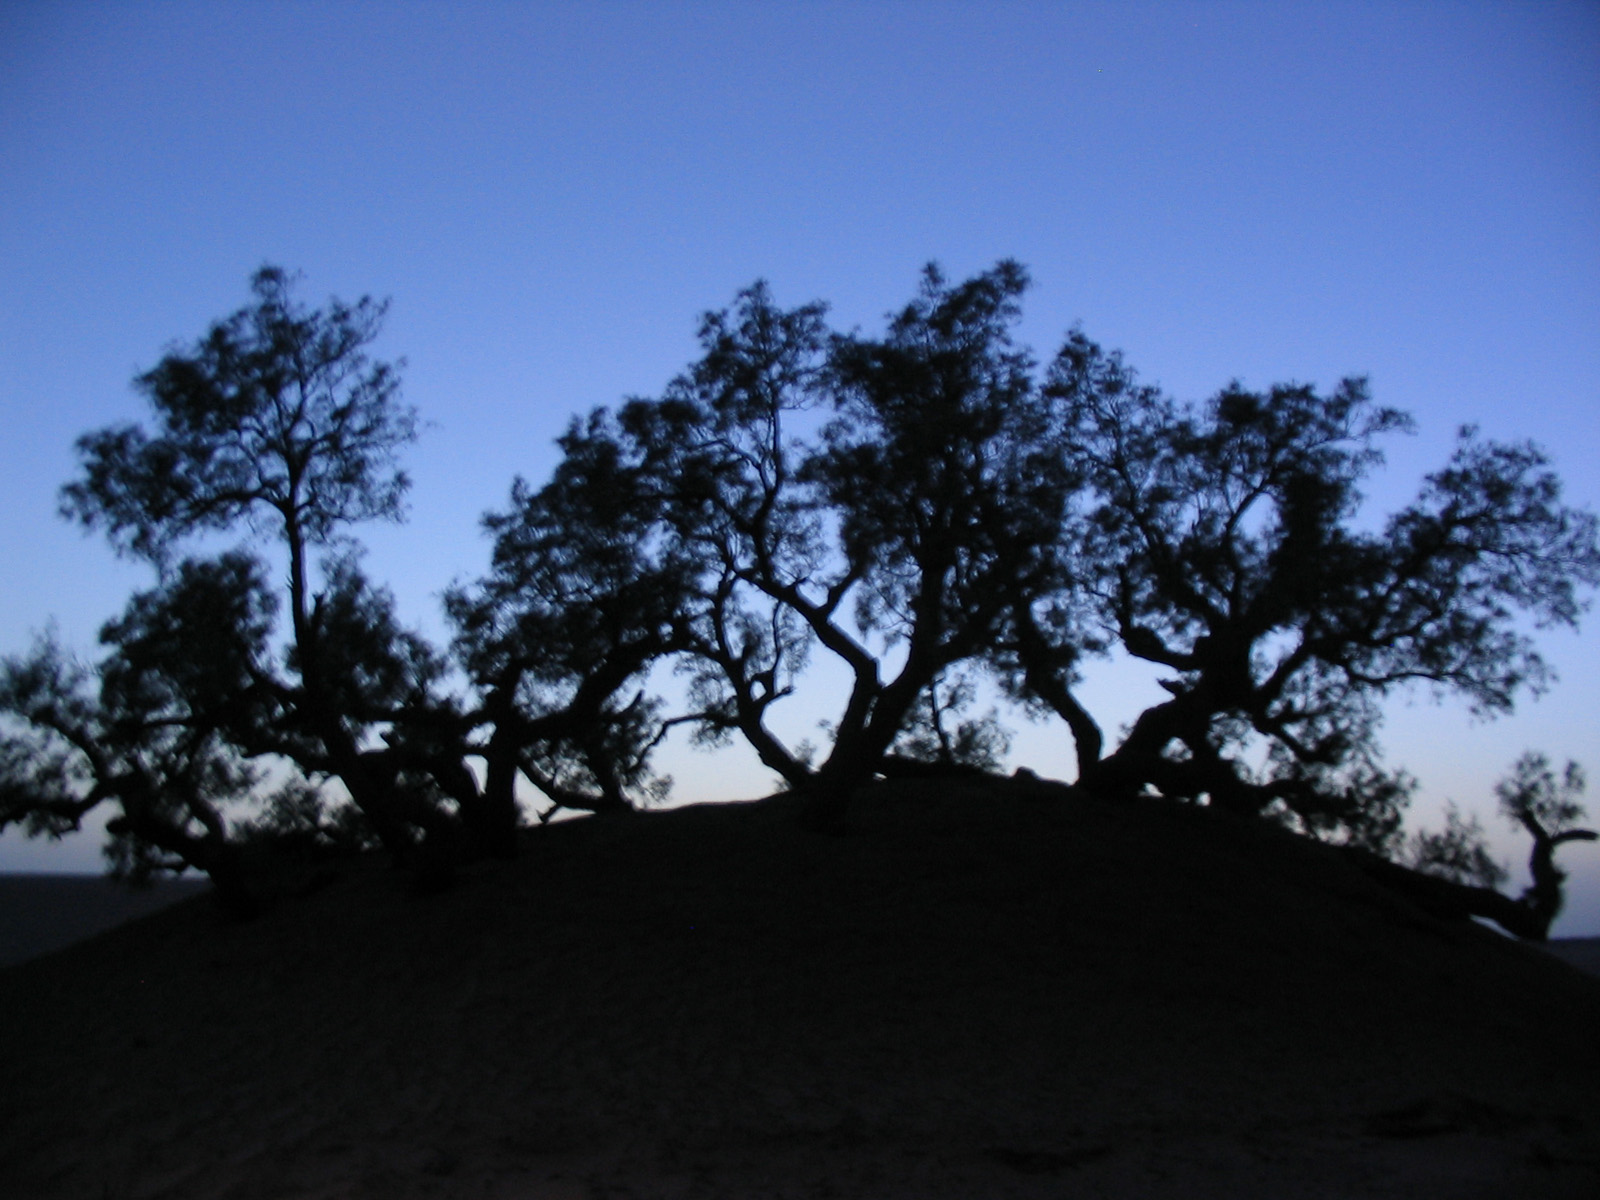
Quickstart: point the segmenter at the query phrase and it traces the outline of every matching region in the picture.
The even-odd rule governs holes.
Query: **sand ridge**
[[[0,1103],[0,1193],[46,1197],[665,1196],[1589,1196],[1600,1178],[1600,981],[1472,925],[1444,926],[1379,890],[1333,855],[1270,830],[1158,805],[1111,805],[1049,787],[1001,783],[885,785],[862,799],[842,838],[801,832],[788,798],[534,829],[518,863],[475,866],[444,895],[408,897],[385,868],[370,864],[247,925],[227,925],[204,903],[189,902],[64,953],[0,972],[0,1058],[10,1082]]]

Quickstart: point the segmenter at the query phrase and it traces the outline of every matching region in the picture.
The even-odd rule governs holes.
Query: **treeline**
[[[132,877],[191,867],[208,873],[232,908],[253,909],[274,867],[381,847],[418,882],[440,881],[461,861],[514,855],[532,791],[553,811],[628,812],[660,793],[651,754],[678,724],[706,745],[742,737],[822,829],[843,829],[851,793],[883,774],[997,768],[1006,731],[972,706],[983,679],[1030,712],[1059,719],[1076,750],[1079,786],[1104,796],[1153,794],[1280,822],[1351,849],[1378,875],[1442,910],[1486,914],[1524,936],[1542,936],[1561,901],[1553,847],[1579,837],[1581,775],[1529,757],[1501,788],[1506,811],[1534,836],[1535,887],[1509,898],[1472,822],[1405,842],[1400,828],[1412,781],[1382,763],[1376,736],[1384,696],[1417,684],[1463,697],[1480,714],[1505,713],[1550,676],[1525,625],[1575,625],[1600,574],[1596,516],[1562,504],[1560,483],[1537,447],[1491,442],[1469,429],[1411,503],[1373,530],[1356,524],[1361,485],[1408,417],[1372,401],[1363,380],[1252,392],[1235,383],[1199,405],[1173,401],[1075,329],[1043,367],[1012,339],[1028,277],[1011,261],[957,284],[928,267],[916,296],[874,337],[830,329],[823,304],[782,309],[759,283],[701,322],[701,356],[661,392],[574,420],[546,483],[514,482],[506,508],[484,517],[493,553],[485,576],[446,595],[451,644],[440,648],[401,625],[389,594],[363,574],[355,531],[363,522],[399,519],[408,482],[399,457],[418,429],[394,365],[371,357],[383,304],[303,306],[279,268],[252,277],[253,302],[134,380],[151,418],[80,438],[81,473],[62,490],[62,513],[154,568],[157,581],[101,630],[102,657],[86,665],[48,637],[0,666],[0,822],[58,837],[107,804],[113,869]],[[1114,745],[1078,695],[1082,665],[1114,648],[1164,669],[1166,693]],[[847,681],[822,747],[785,741],[768,718],[816,658],[834,659]],[[650,689],[662,667],[689,680],[679,705]],[[222,534],[244,540],[222,554],[193,553]]]

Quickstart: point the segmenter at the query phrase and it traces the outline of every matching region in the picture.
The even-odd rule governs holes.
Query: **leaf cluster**
[[[548,481],[514,481],[505,507],[483,518],[492,549],[487,573],[445,593],[452,642],[438,649],[399,622],[391,595],[363,574],[354,527],[402,517],[407,478],[398,461],[418,422],[400,396],[400,365],[372,357],[386,305],[369,300],[304,307],[283,270],[264,266],[251,280],[252,302],[134,379],[151,417],[80,438],[81,475],[62,490],[63,513],[156,567],[159,581],[104,627],[102,661],[85,667],[49,640],[0,667],[0,821],[59,836],[104,801],[118,805],[113,854],[128,872],[197,866],[246,896],[251,846],[277,842],[332,852],[376,843],[429,880],[466,858],[513,853],[528,807],[626,812],[666,794],[651,757],[675,727],[710,745],[740,736],[823,827],[838,827],[850,792],[886,771],[997,770],[1009,744],[995,712],[971,716],[986,681],[1033,714],[1060,717],[1077,753],[1080,786],[1108,796],[1150,794],[1278,820],[1307,834],[1392,857],[1414,782],[1385,763],[1377,738],[1385,696],[1421,685],[1494,716],[1547,685],[1551,672],[1524,626],[1575,626],[1600,578],[1600,522],[1562,502],[1560,483],[1543,451],[1462,431],[1450,460],[1386,521],[1365,519],[1362,488],[1410,417],[1373,401],[1365,379],[1251,390],[1236,380],[1201,402],[1172,399],[1074,328],[1043,368],[1014,337],[1029,277],[1007,259],[959,283],[929,265],[913,298],[875,336],[831,329],[822,303],[783,309],[760,281],[700,320],[700,355],[660,391],[572,421]],[[1553,847],[1578,839],[1580,777],[1527,758],[1501,790],[1502,808],[1535,838],[1534,926],[1560,906]],[[1114,649],[1152,666],[1166,692],[1113,743],[1079,694],[1085,663]],[[1413,864],[1480,891],[1500,881],[1473,825],[1456,816],[1411,846]],[[821,747],[780,734],[775,715],[823,657],[846,679]],[[252,547],[184,557],[198,537],[242,534]],[[687,681],[678,700],[662,694],[671,673]]]

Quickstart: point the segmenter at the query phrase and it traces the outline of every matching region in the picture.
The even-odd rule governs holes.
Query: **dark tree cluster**
[[[1549,678],[1525,625],[1575,625],[1600,574],[1596,517],[1562,504],[1559,482],[1539,449],[1462,432],[1455,452],[1407,507],[1369,528],[1360,488],[1408,417],[1373,403],[1363,380],[1252,392],[1235,383],[1198,405],[1175,402],[1075,329],[1043,368],[1013,337],[1028,276],[1007,260],[959,284],[929,266],[915,297],[875,336],[831,330],[820,303],[784,310],[759,283],[701,321],[701,355],[661,392],[574,420],[546,483],[514,482],[507,507],[484,518],[493,553],[484,577],[446,593],[452,644],[437,648],[399,623],[391,596],[362,573],[356,526],[400,518],[407,482],[398,457],[417,432],[394,365],[370,357],[385,308],[369,300],[308,310],[278,268],[253,276],[253,302],[135,380],[152,418],[81,438],[82,474],[62,491],[63,513],[155,568],[155,582],[102,630],[103,657],[86,665],[48,638],[0,667],[0,822],[57,837],[109,804],[112,864],[125,875],[198,868],[239,911],[258,904],[271,872],[380,846],[419,883],[442,881],[463,860],[514,855],[529,812],[629,812],[664,793],[651,754],[679,724],[705,745],[742,737],[820,829],[843,829],[852,792],[878,776],[997,770],[1008,741],[994,714],[973,711],[985,681],[1032,715],[1059,718],[1076,751],[1079,787],[1104,796],[1155,795],[1282,823],[1360,855],[1379,874],[1439,907],[1490,916],[1525,936],[1541,936],[1561,903],[1555,847],[1582,838],[1576,767],[1559,783],[1542,759],[1525,759],[1501,790],[1504,810],[1534,838],[1533,888],[1510,899],[1474,825],[1460,819],[1406,846],[1399,831],[1412,782],[1383,764],[1376,736],[1384,697],[1420,683],[1496,715]],[[1114,650],[1155,666],[1167,693],[1113,744],[1079,695],[1084,663]],[[821,747],[781,735],[773,716],[821,658],[845,681]],[[672,702],[658,685],[671,672],[687,682]],[[220,536],[244,541],[223,553],[201,553]]]

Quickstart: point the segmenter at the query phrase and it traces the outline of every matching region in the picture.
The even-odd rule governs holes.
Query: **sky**
[[[57,517],[57,489],[76,473],[75,437],[144,414],[130,378],[248,301],[247,277],[265,261],[301,272],[303,300],[391,298],[379,354],[405,360],[405,395],[427,424],[405,462],[414,481],[407,524],[363,531],[367,570],[394,591],[406,621],[440,635],[439,592],[486,569],[480,515],[504,504],[514,475],[541,482],[554,463],[553,440],[576,413],[659,390],[694,357],[696,317],[762,277],[785,306],[826,299],[836,328],[877,331],[932,259],[957,279],[1014,256],[1032,272],[1021,336],[1046,359],[1074,323],[1179,399],[1202,399],[1235,378],[1252,387],[1368,375],[1376,398],[1417,417],[1368,490],[1376,514],[1402,505],[1468,422],[1493,438],[1537,440],[1551,453],[1573,503],[1600,509],[1600,11],[1595,3],[585,3],[0,3],[0,653],[20,652],[48,624],[82,653],[150,573]],[[1492,785],[1527,748],[1600,771],[1600,686],[1594,622],[1538,636],[1560,682],[1497,722],[1420,694],[1391,704],[1383,744],[1420,782],[1416,818],[1433,825],[1446,798],[1479,815],[1504,858],[1526,859],[1526,847],[1494,813]],[[661,760],[683,801],[762,795],[772,783],[747,754],[709,756],[672,744]],[[1096,668],[1085,695],[1112,731],[1159,694],[1150,675],[1116,661]],[[1600,935],[1600,849],[1564,849],[1573,877],[1557,935]],[[32,843],[0,837],[0,870],[98,870],[98,838]],[[1070,778],[1071,748],[1061,727],[1019,725],[1010,763]],[[812,722],[837,697],[821,675],[796,719]]]

